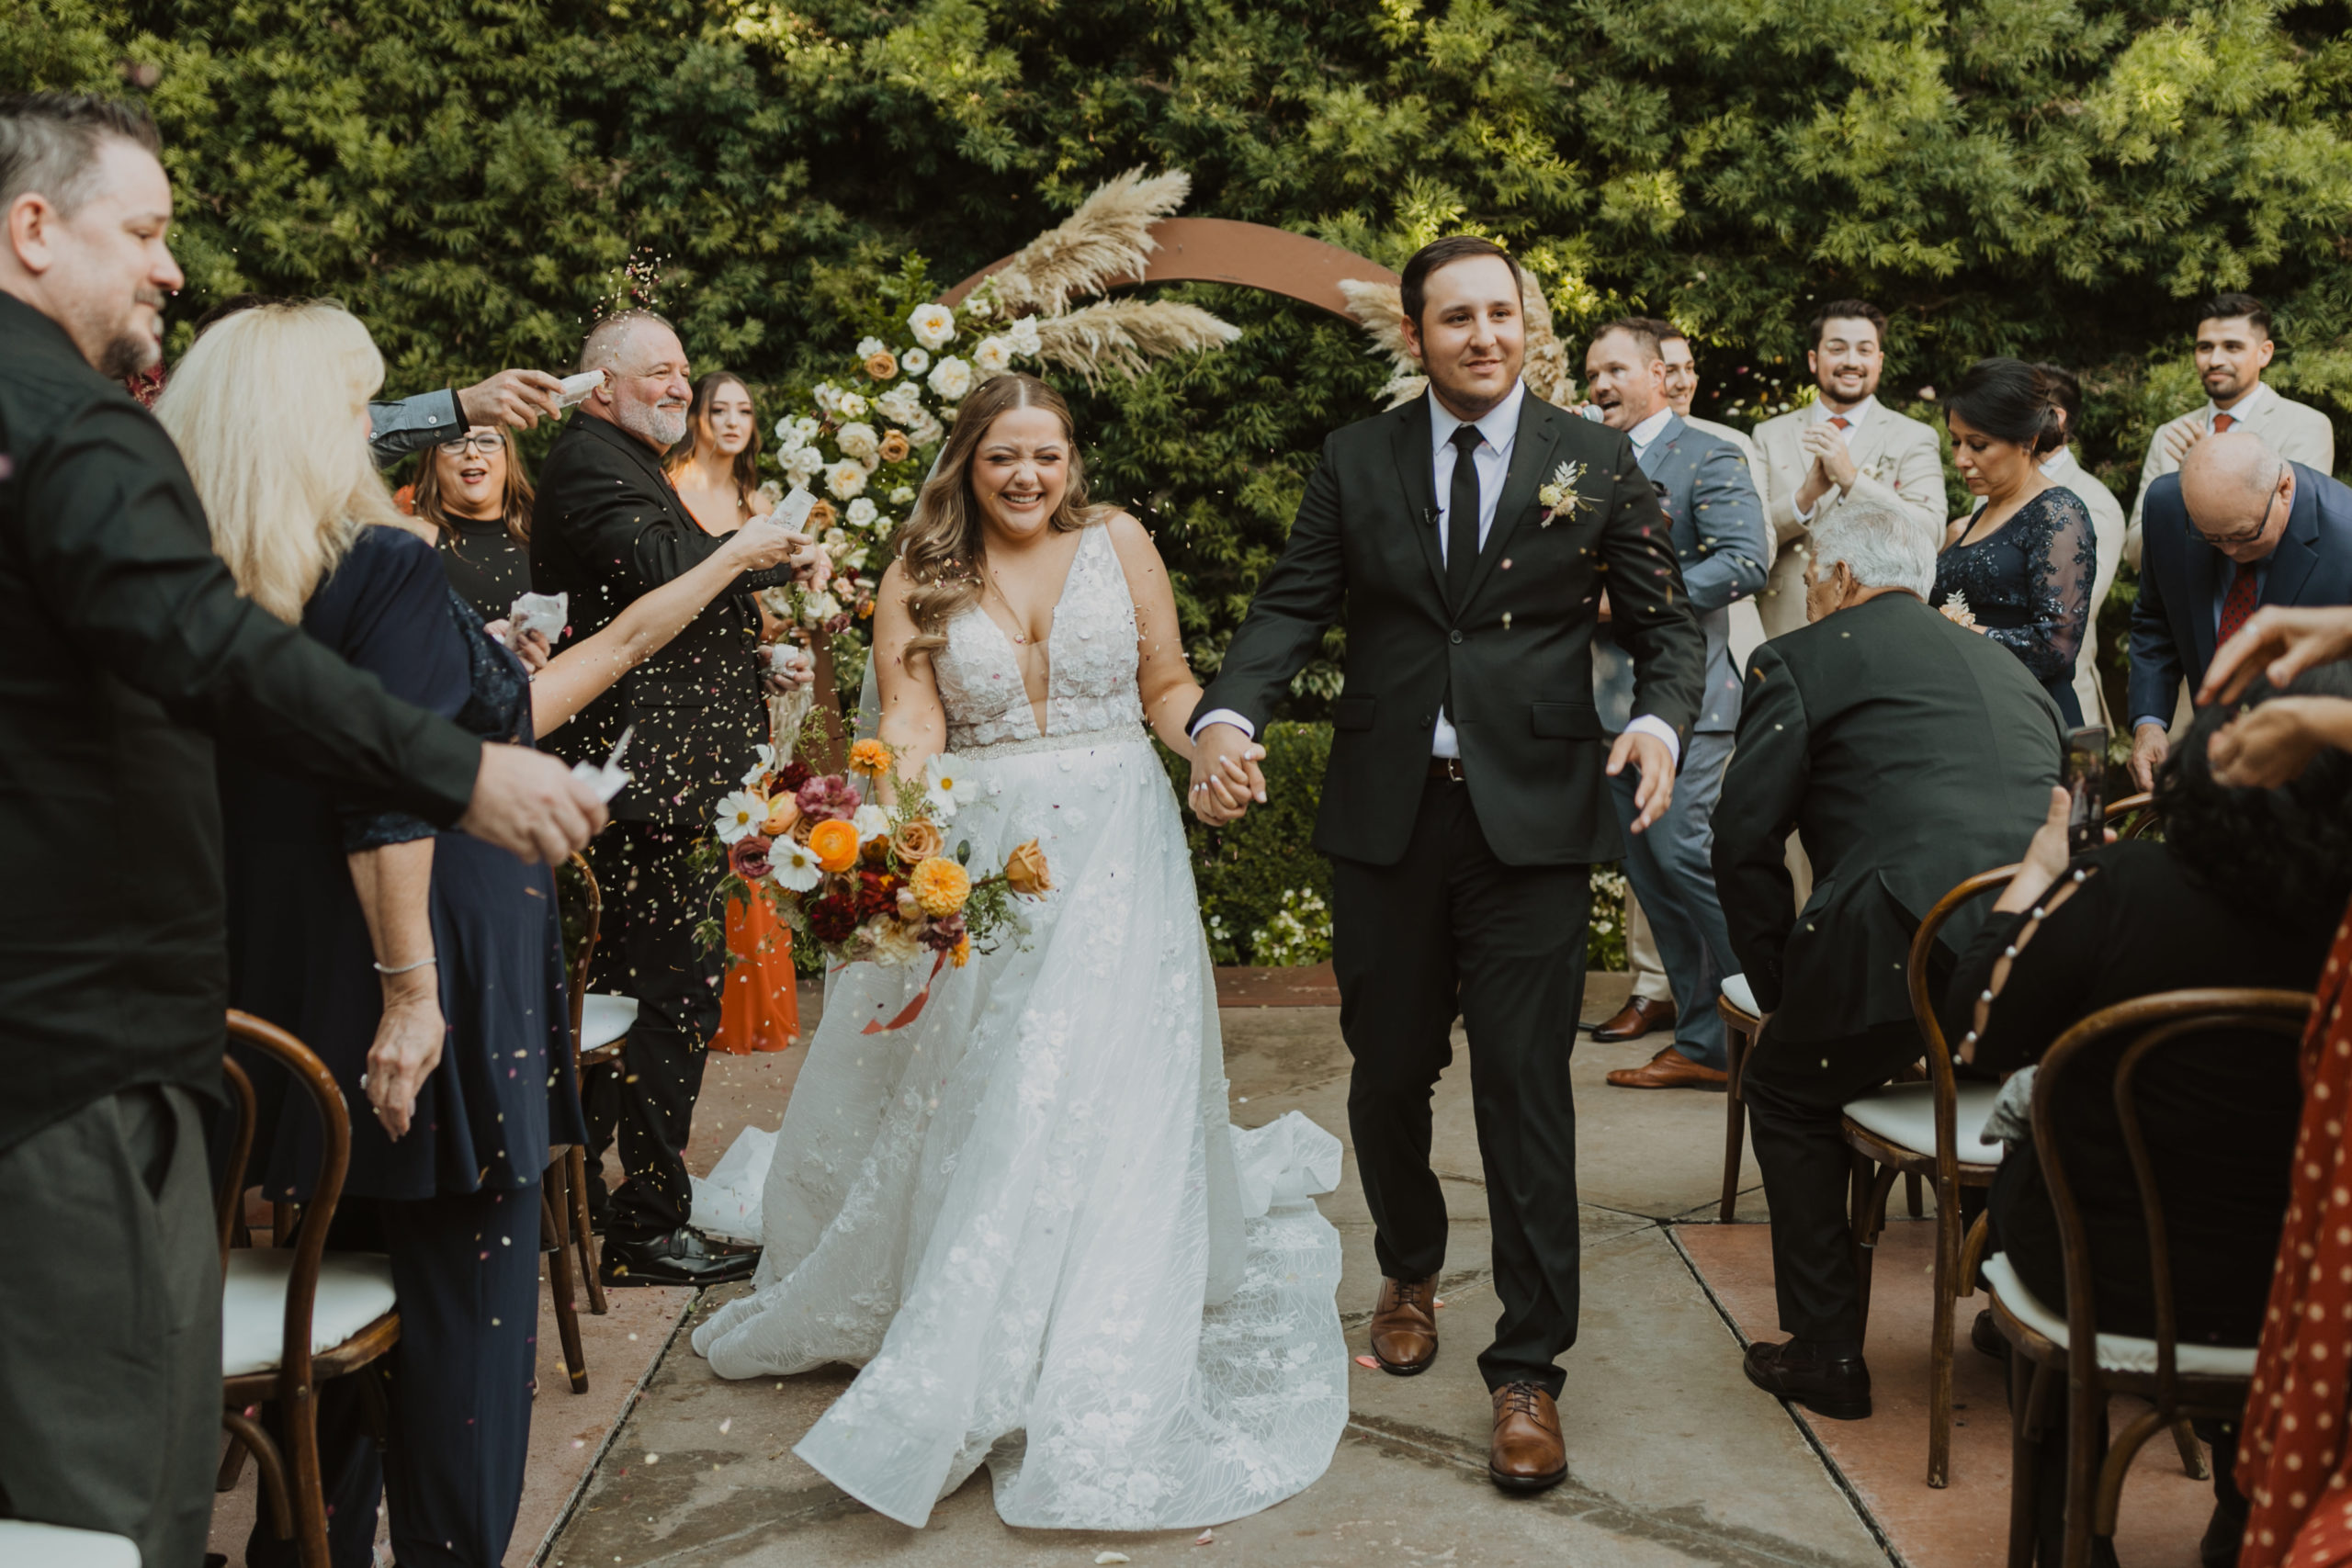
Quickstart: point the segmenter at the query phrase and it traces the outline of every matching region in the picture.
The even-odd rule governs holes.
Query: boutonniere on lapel
[[[1539,518],[1539,525],[1548,528],[1557,516],[1573,519],[1592,502],[1577,489],[1586,470],[1586,464],[1580,461],[1561,463],[1555,469],[1549,481],[1540,488],[1537,499],[1544,509]]]

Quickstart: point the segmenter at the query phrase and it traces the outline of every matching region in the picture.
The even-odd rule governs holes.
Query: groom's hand
[[[1670,806],[1676,766],[1664,742],[1650,733],[1629,730],[1618,736],[1605,770],[1611,777],[1619,774],[1630,758],[1638,766],[1642,778],[1635,795],[1637,813],[1631,829],[1637,833],[1645,831]]]
[[[1187,801],[1199,818],[1209,826],[1221,826],[1243,816],[1251,802],[1263,803],[1266,798],[1264,781],[1259,763],[1267,755],[1264,749],[1234,725],[1217,723],[1205,726],[1196,738]]]

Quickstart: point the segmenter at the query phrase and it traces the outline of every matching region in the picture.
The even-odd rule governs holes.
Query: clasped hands
[[[1844,434],[1826,421],[1807,425],[1799,434],[1800,451],[1813,459],[1798,495],[1799,508],[1808,511],[1829,489],[1849,490],[1859,476],[1859,469],[1852,457]]]
[[[1195,739],[1187,801],[1196,817],[1208,827],[1222,827],[1240,818],[1252,803],[1265,804],[1267,796],[1261,764],[1266,750],[1234,725],[1219,722],[1204,726]],[[1677,764],[1665,742],[1650,733],[1628,730],[1616,739],[1604,771],[1614,777],[1631,761],[1640,770],[1641,782],[1636,791],[1634,832],[1644,832],[1670,807]]]

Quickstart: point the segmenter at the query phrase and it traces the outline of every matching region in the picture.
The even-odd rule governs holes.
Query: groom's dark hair
[[[1519,265],[1508,252],[1492,241],[1471,235],[1458,235],[1439,239],[1421,248],[1407,262],[1400,282],[1400,301],[1404,316],[1419,331],[1426,301],[1426,280],[1433,273],[1453,263],[1476,256],[1493,256],[1503,260],[1510,271],[1515,284],[1524,289],[1524,280]]]

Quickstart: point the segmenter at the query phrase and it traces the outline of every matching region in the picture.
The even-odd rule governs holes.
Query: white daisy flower
[[[763,797],[747,790],[738,790],[722,798],[718,807],[718,835],[723,843],[731,844],[757,831],[769,815],[768,804]]]
[[[978,799],[979,785],[978,775],[967,769],[952,752],[943,752],[931,759],[925,769],[925,787],[936,807],[935,816],[942,823],[953,818],[956,811]]]
[[[792,892],[806,892],[817,886],[822,876],[820,865],[807,846],[787,837],[775,841],[770,851],[770,874],[779,886]]]
[[[775,753],[773,745],[759,742],[755,747],[755,761],[741,781],[747,790],[775,766]]]

